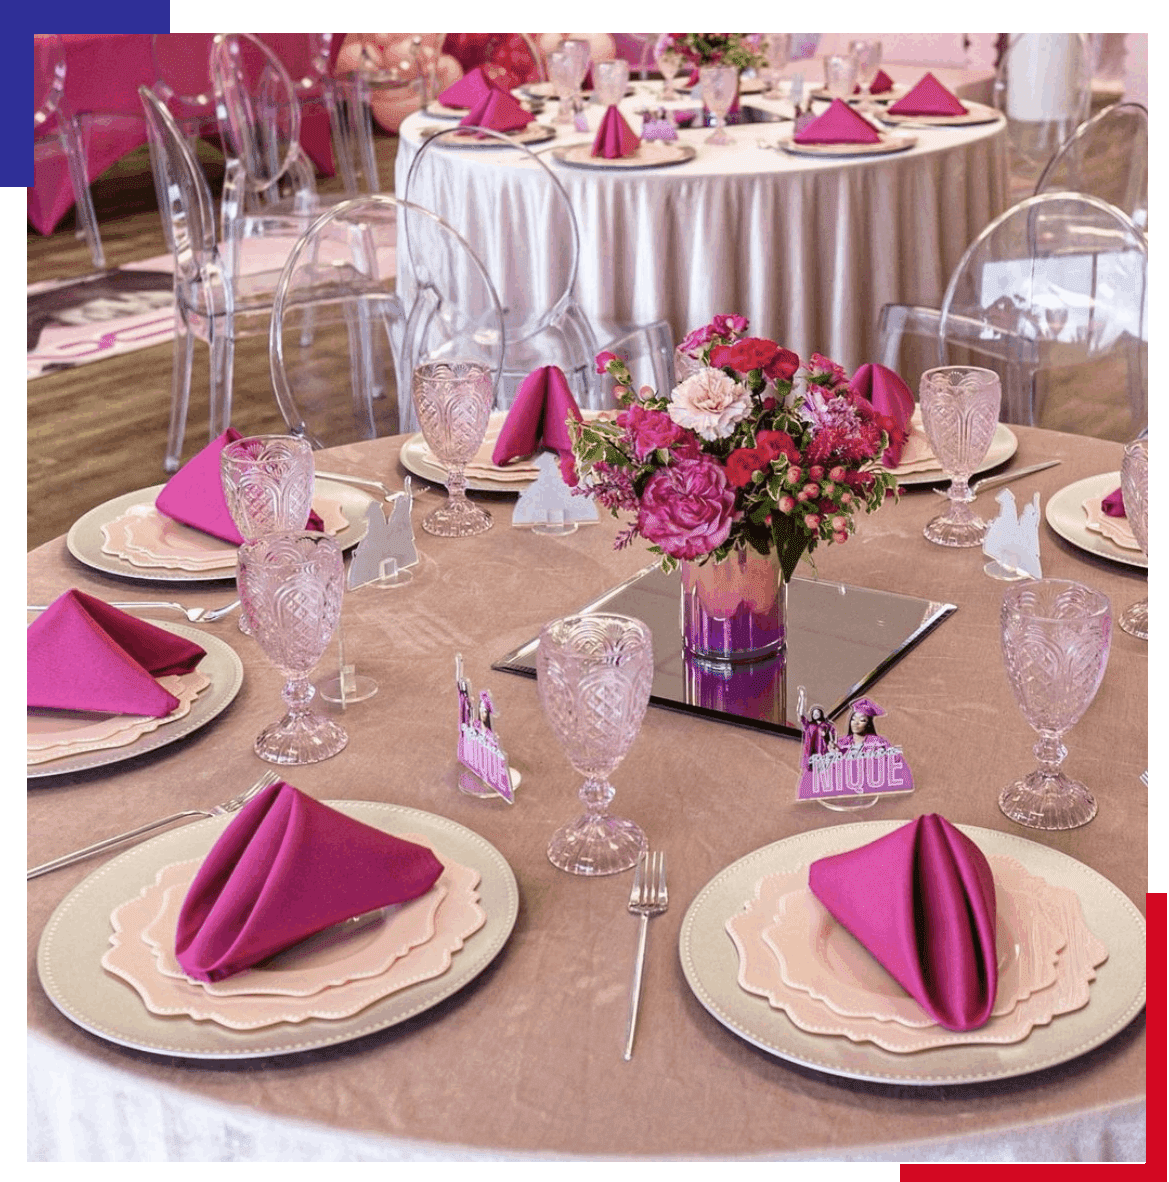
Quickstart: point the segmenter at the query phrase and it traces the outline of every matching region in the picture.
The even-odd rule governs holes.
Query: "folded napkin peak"
[[[1126,518],[1126,509],[1124,504],[1122,488],[1118,488],[1102,499],[1101,506],[1103,512],[1108,516],[1118,518]]]
[[[901,115],[924,115],[959,116],[967,113],[968,108],[929,71],[901,99],[891,104],[888,108],[889,113]]]
[[[27,704],[31,707],[166,717],[180,702],[157,682],[156,677],[192,672],[206,651],[188,639],[131,616],[81,591],[71,590],[58,597],[27,629]]]
[[[892,89],[894,84],[892,79],[884,70],[879,68],[869,88],[869,93],[874,95],[888,92]],[[862,93],[862,89],[859,84],[854,89],[854,94],[858,94]]]
[[[460,122],[460,126],[481,127],[500,132],[521,130],[533,120],[534,116],[528,111],[509,93],[493,88],[474,105]]]
[[[866,119],[839,98],[833,98],[828,108],[794,135],[793,141],[802,144],[863,143],[876,143],[880,141],[880,134]]]
[[[515,400],[501,428],[492,456],[494,465],[502,466],[513,459],[530,455],[542,446],[563,454],[571,452],[571,441],[566,423],[569,417],[580,420],[582,416],[562,370],[558,366],[548,365],[534,370],[521,384]]]
[[[977,845],[939,814],[927,814],[860,848],[817,860],[809,868],[809,886],[815,895],[942,1027],[966,1031],[983,1025],[992,1013],[997,987],[995,886],[989,864]]]
[[[491,91],[500,89],[496,84],[484,71],[482,67],[477,67],[443,90],[437,97],[438,103],[453,108],[471,108],[482,102]]]
[[[641,141],[637,134],[620,113],[616,105],[610,105],[605,111],[592,146],[591,156],[609,159],[630,156],[638,150]]]
[[[253,966],[317,932],[352,917],[424,895],[441,875],[444,866],[430,849],[359,822],[281,781],[258,793],[227,827],[203,862],[182,904],[176,931],[176,957],[189,977],[206,981],[221,980]]]
[[[220,458],[225,446],[242,437],[236,429],[230,428],[212,441],[174,474],[157,496],[154,507],[166,516],[235,545],[241,545],[243,540],[229,512],[222,484]]]
[[[900,463],[903,449],[911,429],[911,421],[915,408],[915,400],[909,387],[894,370],[876,363],[867,363],[858,368],[850,381],[850,388],[856,395],[865,399],[877,413],[890,421],[885,426],[890,438],[883,460],[884,466],[894,468]]]

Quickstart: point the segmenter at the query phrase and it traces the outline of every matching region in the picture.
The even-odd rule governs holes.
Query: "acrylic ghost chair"
[[[83,118],[73,111],[68,101],[66,90],[67,66],[64,42],[58,34],[39,34],[34,37],[35,70],[34,77],[45,82],[43,93],[37,95],[37,105],[34,111],[34,160],[46,160],[65,156],[74,197],[78,227],[77,236],[86,240],[95,268],[105,270],[105,259],[88,179]]]
[[[500,132],[486,128],[454,126],[428,137],[413,155],[401,191],[407,201],[433,210],[452,224],[474,248],[491,275],[503,307],[507,341],[497,407],[509,408],[523,379],[538,366],[554,364],[562,368],[581,407],[600,408],[605,394],[596,372],[595,357],[602,349],[635,356],[647,363],[640,371],[658,389],[670,389],[673,376],[673,333],[664,320],[644,325],[590,324],[575,295],[581,243],[577,219],[566,189],[541,155]],[[511,169],[497,166],[502,152],[492,151],[493,169],[490,185],[453,186],[444,166],[452,138],[470,134],[496,139],[512,153]],[[399,249],[411,267],[419,254],[409,240],[410,215],[402,219],[404,243]],[[531,258],[539,261],[539,272],[516,267],[514,254],[529,243]]]
[[[944,364],[980,364],[1001,374],[1003,394],[1002,422],[1063,427],[1063,405],[1077,406],[1095,420],[1095,433],[1130,439],[1147,420],[1147,242],[1125,213],[1098,198],[1074,193],[1048,193],[1024,199],[987,226],[969,247],[951,277],[939,309],[890,305],[882,309],[878,329],[880,361],[899,370],[914,389],[922,368]],[[1119,404],[1110,406],[1107,395],[1116,390],[1124,395]],[[913,344],[920,346],[913,364],[908,360]]]
[[[265,332],[280,268],[241,270],[240,261],[246,247],[254,244],[278,259],[280,265],[304,228],[304,219],[264,214],[238,218],[232,223],[233,250],[226,256],[217,237],[217,221],[211,190],[185,136],[162,99],[145,85],[138,89],[144,109],[156,191],[164,234],[174,261],[175,324],[170,422],[164,467],[171,473],[180,466],[190,393],[194,338],[207,342],[211,353],[209,388],[209,435],[212,439],[230,425],[235,339],[240,336]]]
[[[218,133],[210,71],[210,54],[215,35],[207,33],[155,33],[151,40],[151,54],[155,79],[153,90],[163,99],[178,125],[192,142],[205,135]]]
[[[498,386],[504,343],[502,311],[488,274],[465,241],[438,216],[384,194],[349,199],[320,216],[293,247],[276,287],[270,326],[269,355],[275,397],[290,432],[305,437],[317,448],[411,431],[418,426],[410,394],[415,365],[428,360],[475,361],[488,365]],[[407,299],[394,275],[398,220],[408,213],[420,259]]]
[[[1035,192],[1070,191],[1089,194],[1108,202],[1129,216],[1137,227],[1148,234],[1148,111],[1139,103],[1117,103],[1102,110],[1079,126],[1047,165],[1036,186]]]

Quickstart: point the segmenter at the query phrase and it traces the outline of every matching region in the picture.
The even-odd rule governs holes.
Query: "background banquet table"
[[[552,163],[575,211],[582,245],[576,293],[586,315],[599,326],[669,321],[676,343],[691,329],[730,309],[749,317],[753,333],[779,341],[804,356],[821,351],[851,371],[874,355],[879,309],[888,302],[939,306],[947,281],[969,243],[1005,207],[1007,184],[1004,121],[972,126],[905,129],[918,143],[902,154],[854,159],[793,156],[760,145],[790,134],[791,122],[746,124],[730,128],[734,146],[706,146],[707,129],[681,129],[678,141],[698,149],[693,161],[655,169],[579,168]],[[505,307],[509,291],[547,289],[564,244],[546,230],[546,176],[518,153],[499,147],[434,150],[411,198],[469,229],[467,235],[495,280]],[[425,129],[454,124],[421,111],[402,122],[394,178],[399,198]],[[541,153],[562,144],[590,142],[603,111],[589,104],[590,134],[558,128],[556,143],[534,146]],[[623,100],[621,108],[634,130],[642,129],[638,110],[655,104],[640,92]],[[744,102],[782,113],[791,105],[744,96]],[[551,125],[558,104],[552,100],[538,120]]]
[[[848,1081],[770,1057],[721,1027],[686,987],[677,948],[685,910],[711,876],[749,852],[791,834],[836,825],[841,815],[794,801],[799,742],[652,707],[615,780],[617,811],[638,821],[669,858],[671,909],[651,924],[641,1019],[633,1061],[621,1061],[636,925],[626,910],[630,875],[584,880],[554,870],[543,853],[552,830],[574,813],[576,781],[542,716],[534,681],[490,670],[491,662],[646,564],[637,546],[614,553],[611,520],[558,539],[510,527],[511,499],[494,495],[495,528],[480,537],[450,541],[417,534],[424,559],[413,583],[391,592],[367,588],[345,599],[347,639],[381,692],[344,713],[351,743],[336,759],[291,772],[290,781],[318,798],[385,801],[438,813],[479,832],[502,852],[518,876],[521,909],[511,938],[485,974],[430,1012],[351,1044],[262,1061],[198,1062],[122,1049],[73,1025],[54,1008],[36,980],[36,944],[55,906],[102,861],[99,857],[28,883],[29,1158],[262,1158],[318,1160],[565,1155],[863,1159],[1144,1157],[1144,1013],[1107,1043],[1066,1064],[1005,1082],[918,1088]],[[941,502],[919,489],[865,521],[855,539],[816,555],[820,577],[956,603],[959,608],[869,691],[889,712],[884,731],[905,747],[917,790],[860,815],[878,821],[938,811],[954,821],[1023,835],[1092,866],[1145,911],[1148,796],[1138,777],[1146,766],[1147,646],[1115,628],[1107,674],[1094,703],[1069,736],[1068,768],[1096,791],[1100,813],[1088,827],[1053,835],[1018,829],[997,811],[997,790],[1030,766],[1033,736],[1013,700],[1000,659],[998,610],[1005,585],[985,577],[979,551],[946,551],[925,542],[920,528]],[[280,679],[231,616],[207,629],[234,647],[246,666],[242,692],[222,716],[180,744],[108,769],[30,782],[27,805],[29,866],[178,808],[217,803],[262,772],[250,741],[277,712]],[[524,776],[514,806],[468,798],[455,791],[456,651],[476,688],[491,687],[503,742]],[[1120,466],[1119,444],[1018,427],[1018,466],[1053,457],[1063,463],[1013,486],[1020,500]],[[60,538],[28,554],[28,602],[44,602],[72,585],[108,599],[156,597],[74,563]],[[1144,573],[1094,558],[1042,526],[1044,573],[1080,579],[1109,594],[1116,612],[1145,593]],[[322,452],[319,468],[401,481],[396,438]],[[165,597],[211,606],[233,597],[231,583],[169,589]],[[424,486],[413,509],[416,526],[440,493]]]

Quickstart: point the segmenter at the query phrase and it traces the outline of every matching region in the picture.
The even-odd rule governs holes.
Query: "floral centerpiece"
[[[636,392],[626,362],[609,352],[597,356],[598,372],[611,374],[622,410],[613,419],[569,423],[574,455],[565,477],[616,515],[627,512],[634,518],[614,542],[619,549],[642,537],[667,572],[683,565],[683,588],[707,586],[703,608],[726,609],[720,618],[729,621],[738,613],[744,628],[782,595],[799,561],[822,544],[843,544],[855,532],[859,512],[873,513],[897,487],[896,478],[881,462],[891,438],[904,435],[900,426],[851,389],[844,369],[816,353],[807,363],[774,341],[744,336],[749,323],[739,316],[720,316],[688,336],[680,348],[697,354],[701,367],[665,395],[645,386]],[[780,619],[778,640],[742,650],[775,649],[783,642],[784,623]],[[749,584],[745,597],[733,584]],[[723,632],[742,631],[728,623]]]
[[[656,48],[658,53],[665,48],[672,49],[694,68],[709,65],[729,65],[741,70],[763,67],[766,63],[762,51],[760,34],[727,33],[723,34],[701,33],[663,33],[659,38]]]

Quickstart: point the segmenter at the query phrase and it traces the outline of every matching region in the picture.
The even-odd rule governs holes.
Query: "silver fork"
[[[125,610],[135,609],[144,610],[170,609],[185,615],[190,623],[209,623],[217,621],[230,613],[240,606],[240,599],[218,608],[187,607],[177,602],[153,601],[136,601],[114,602],[108,605]],[[49,605],[27,605],[26,612],[44,612]]]
[[[157,820],[130,831],[111,837],[36,867],[28,871],[27,880],[51,871],[74,863],[92,855],[177,821],[197,817],[214,817],[237,812],[260,791],[274,783],[280,778],[278,773],[269,771],[242,793],[222,803],[207,809],[196,809],[186,810]]]
[[[668,899],[666,880],[665,854],[661,851],[651,854],[648,849],[642,852],[636,864],[633,884],[628,905],[629,912],[640,916],[639,938],[632,985],[627,1037],[623,1058],[627,1061],[631,1060],[640,998],[648,923],[649,918],[667,911]]]

